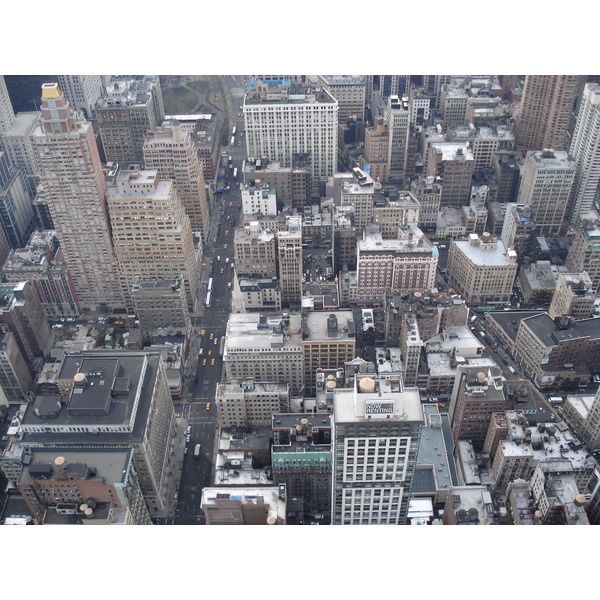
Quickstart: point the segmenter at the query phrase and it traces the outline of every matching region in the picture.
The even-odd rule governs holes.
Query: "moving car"
[[[215,358],[211,359],[211,366],[214,366],[215,364],[215,359],[213,359]]]
[[[205,410],[208,410],[206,411],[210,410],[211,406],[211,404],[212,403],[208,402],[206,404]]]

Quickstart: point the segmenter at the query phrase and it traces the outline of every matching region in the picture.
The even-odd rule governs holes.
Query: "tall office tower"
[[[290,406],[290,395],[289,384],[285,382],[259,382],[252,379],[234,383],[217,383],[214,400],[216,405],[220,426],[226,428],[237,427],[242,428],[271,427],[274,413],[289,412]]]
[[[421,353],[424,343],[419,332],[418,322],[415,314],[411,313],[404,313],[401,324],[401,336],[400,345],[402,353],[402,361],[404,373],[404,382],[406,386],[412,387],[417,385]]]
[[[493,159],[497,185],[495,200],[498,202],[515,202],[518,194],[521,174],[521,161],[522,157],[520,152],[499,151],[494,154]]]
[[[36,524],[125,525],[151,525],[152,521],[144,500],[137,474],[133,465],[133,450],[125,448],[99,451],[95,448],[35,448],[15,483],[30,511]]]
[[[353,389],[334,389],[333,406],[334,433],[333,438],[333,457],[332,524],[339,525],[383,524],[402,525],[406,523],[423,421],[423,415],[418,390],[405,390],[401,379],[376,379],[363,375],[356,375]]]
[[[28,362],[24,356],[14,335],[6,324],[2,323],[0,326],[0,386],[9,403],[19,404],[27,401],[27,394],[33,387],[33,379],[28,367]]]
[[[384,240],[380,233],[369,234],[357,242],[357,273],[358,291],[357,301],[364,303],[374,302],[378,303],[382,302],[386,294],[425,290],[434,287],[436,270],[438,262],[438,252],[421,230],[414,226],[399,228],[398,239]]]
[[[4,280],[8,283],[16,284],[22,281],[29,281],[35,290],[38,301],[40,302],[46,316],[75,316],[80,314],[81,310],[69,268],[64,262],[63,253],[59,246],[56,232],[52,230],[34,232],[26,246],[12,251],[6,261],[2,270]]]
[[[441,92],[443,85],[451,83],[452,75],[422,75],[422,83],[423,89],[431,98],[432,102],[431,104],[432,108],[439,108],[441,101]]]
[[[0,76],[0,134],[10,130],[15,119],[15,115],[5,81],[4,76]]]
[[[359,75],[320,75],[318,78],[321,85],[338,101],[338,123],[344,124],[351,120],[364,121],[366,101],[365,92],[366,87],[365,76]]]
[[[600,177],[600,85],[596,83],[589,83],[585,85],[569,150],[575,161],[576,167],[576,173],[571,198],[567,212],[567,216],[571,224],[577,225],[583,214],[592,208]]]
[[[389,167],[389,175],[390,179],[402,179],[405,175],[407,148],[408,144],[410,113],[407,99],[392,94],[388,100],[388,104],[386,114],[386,122],[389,135],[388,159]]]
[[[55,82],[59,79],[57,75],[4,75],[5,84],[9,94],[13,109],[15,114],[22,112],[38,111],[40,104],[40,90],[43,84],[47,82]]]
[[[277,261],[276,238],[274,232],[262,228],[258,222],[251,222],[247,227],[235,229],[234,238],[234,258],[237,274],[267,278],[275,278],[277,274]]]
[[[272,451],[273,482],[278,485],[285,484],[288,497],[301,498],[303,502],[302,511],[305,515],[328,515],[331,509],[332,457],[331,453],[332,433],[331,415],[324,413],[312,414],[308,413],[274,414],[272,416],[273,444]]]
[[[106,160],[113,162],[143,162],[143,147],[147,132],[153,130],[162,123],[165,115],[159,76],[138,76],[134,78],[128,77],[113,77],[107,86],[105,94],[96,103],[96,116]]]
[[[565,265],[570,272],[580,272],[585,271],[591,279],[594,292],[600,294],[600,221],[583,220],[578,228],[566,258]]]
[[[424,178],[420,177],[411,183],[410,191],[420,204],[418,226],[421,228],[436,228],[437,218],[440,211],[442,189],[440,183],[436,181],[435,177],[428,177]]]
[[[368,78],[367,86],[370,92],[367,97],[367,101],[370,101],[373,92],[377,91],[383,99],[386,99],[393,95],[400,96],[408,96],[410,87],[410,75],[374,75],[366,77]]]
[[[89,120],[95,118],[95,106],[102,94],[102,79],[100,75],[58,75],[58,85],[63,92],[72,109],[78,111],[84,111],[84,116]]]
[[[473,174],[475,170],[475,161],[471,150],[467,144],[463,143],[430,143],[427,165],[427,176],[441,177],[441,195],[440,200],[441,206],[465,206],[469,203]]]
[[[302,317],[302,340],[305,392],[310,395],[316,394],[316,372],[318,368],[325,369],[341,369],[345,363],[354,359],[356,350],[356,338],[353,314],[351,310],[334,311],[317,311],[309,312]]]
[[[456,378],[452,395],[450,417],[453,439],[455,444],[460,440],[470,440],[476,450],[481,450],[485,441],[492,413],[502,411],[506,402],[503,389],[503,379],[501,369],[497,367],[490,367],[484,370],[479,366],[467,366],[458,366]]]
[[[42,88],[42,117],[30,136],[40,178],[65,259],[70,268],[78,298],[83,308],[97,309],[101,305],[113,308],[125,308],[125,300],[119,282],[117,263],[115,259],[111,240],[104,195],[106,185],[91,123],[81,118],[80,113],[73,113],[56,83],[47,83]]]
[[[35,225],[32,204],[32,195],[28,181],[23,171],[10,163],[7,153],[0,149],[0,223],[12,248],[18,248],[25,245]]]
[[[345,183],[341,189],[340,194],[340,206],[352,206],[353,210],[353,224],[358,229],[363,229],[372,222],[374,201],[374,195],[381,191],[381,184],[374,182],[366,173],[355,167],[353,177],[354,181]]]
[[[281,289],[281,297],[282,303],[290,305],[296,304],[300,305],[302,297],[303,269],[302,242],[302,217],[298,216],[287,217],[288,227],[287,231],[279,231],[277,234],[277,248],[279,281]]]
[[[21,169],[27,178],[28,182],[28,189],[32,197],[38,184],[38,174],[32,147],[30,136],[36,126],[40,113],[36,112],[23,112],[16,115],[11,128],[4,132],[0,132],[0,148],[6,152],[13,167]]]
[[[515,127],[516,145],[519,150],[539,151],[545,148],[561,151],[566,149],[568,129],[582,77],[578,75],[526,75],[521,104],[516,118]]]
[[[502,241],[497,239],[486,232],[481,236],[471,233],[468,240],[452,240],[449,249],[447,266],[448,280],[450,284],[467,302],[478,303],[503,304],[509,303],[518,267],[516,251],[506,249]]]
[[[389,164],[388,160],[389,140],[389,133],[387,124],[385,124],[383,116],[377,116],[373,127],[367,127],[365,130],[365,139],[364,154],[361,158],[360,166],[364,171],[365,165],[369,165],[369,175],[374,181],[387,182],[389,178]]]
[[[139,280],[169,281],[175,279],[183,279],[189,310],[194,312],[199,290],[199,269],[198,252],[194,247],[190,221],[176,192],[173,182],[168,179],[160,179],[156,170],[119,170],[113,183],[109,184],[106,191],[107,208],[111,226],[115,255],[121,270],[124,289],[129,289]]]
[[[526,157],[522,180],[517,200],[518,203],[525,203],[531,207],[532,215],[540,235],[558,234],[565,224],[564,220],[576,172],[576,164],[572,157],[565,151],[555,152],[547,150],[536,152],[528,152]]]
[[[229,318],[226,333],[223,360],[228,381],[241,381],[253,378],[256,381],[264,381],[289,382],[290,392],[296,394],[302,389],[303,380],[301,315],[292,313],[285,317],[280,315],[269,316],[258,313],[232,313]]]
[[[246,145],[248,158],[278,160],[284,168],[291,166],[293,153],[309,153],[311,160],[311,173],[313,177],[331,177],[337,169],[338,133],[338,103],[329,92],[323,89],[314,89],[284,80],[278,83],[255,81],[251,80],[244,101],[243,108],[246,130]]]
[[[138,352],[101,350],[101,352],[87,351],[67,354],[58,366],[48,395],[39,396],[29,405],[21,424],[23,434],[22,443],[33,450],[42,447],[86,447],[92,449],[134,448],[132,460],[147,507],[152,517],[164,517],[172,499],[168,485],[169,475],[177,466],[172,454],[176,443],[176,427],[174,410],[164,365],[159,352]]]
[[[145,169],[157,170],[160,179],[169,179],[173,180],[178,195],[190,220],[192,230],[199,233],[203,245],[206,241],[205,231],[209,223],[209,207],[206,196],[205,182],[201,165],[193,143],[191,133],[182,129],[181,124],[176,121],[165,121],[162,126],[148,132],[146,138],[143,149]]]
[[[162,280],[160,281],[137,281],[132,287],[131,295],[135,313],[139,321],[140,329],[145,341],[152,340],[158,328],[174,327],[181,331],[191,331],[191,322],[185,290],[181,280]]]
[[[470,95],[468,90],[461,86],[456,86],[449,84],[444,84],[441,89],[440,98],[440,109],[442,116],[445,131],[449,128],[460,126],[464,126],[467,119],[467,114],[468,100]]]

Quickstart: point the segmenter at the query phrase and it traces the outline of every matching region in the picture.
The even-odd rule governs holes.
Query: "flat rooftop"
[[[508,259],[507,255],[507,251],[502,240],[498,239],[494,244],[487,244],[484,249],[478,244],[472,244],[467,240],[452,240],[451,244],[454,244],[473,264],[481,266],[509,266],[514,265],[516,271],[517,263]]]

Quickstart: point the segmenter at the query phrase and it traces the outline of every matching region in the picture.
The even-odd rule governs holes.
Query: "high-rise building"
[[[30,371],[28,367],[28,361],[21,350],[14,334],[10,331],[8,326],[3,323],[0,326],[0,387],[9,403],[19,404],[27,401],[27,394],[33,387],[33,379]]]
[[[568,315],[578,320],[591,318],[594,307],[596,296],[593,290],[593,285],[587,273],[583,272],[579,273],[573,273],[559,272],[553,297],[548,312],[549,316],[553,319],[562,315]]]
[[[104,195],[106,184],[91,123],[83,119],[79,113],[73,113],[56,83],[47,83],[42,87],[42,117],[30,136],[40,178],[65,259],[70,269],[79,300],[83,308],[97,309],[101,305],[117,308],[125,308],[125,301],[118,275],[118,268],[112,245]]]
[[[139,321],[140,329],[145,340],[151,340],[157,329],[170,327],[189,332],[191,328],[191,322],[185,289],[181,280],[157,280],[152,281],[138,281],[132,285],[131,295],[135,313]]]
[[[356,358],[356,339],[354,319],[351,309],[333,312],[323,311],[313,311],[303,315],[302,324],[302,342],[305,392],[310,395],[316,393],[316,372],[318,368],[325,369],[342,369],[344,364]]]
[[[361,156],[360,168],[364,170],[368,164],[369,174],[374,181],[387,182],[389,178],[389,168],[388,153],[390,140],[388,126],[381,115],[375,118],[374,126],[365,128],[365,137],[364,156]]]
[[[496,176],[496,193],[495,200],[498,202],[515,202],[518,194],[522,167],[521,164],[522,157],[520,152],[501,151],[494,153],[494,168]]]
[[[468,302],[479,303],[505,304],[509,303],[518,267],[516,251],[505,249],[503,242],[497,239],[486,232],[481,236],[470,234],[468,241],[452,240],[448,256],[447,271],[449,284]]]
[[[176,191],[173,181],[159,178],[157,170],[130,169],[117,171],[114,182],[107,187],[106,199],[116,257],[122,272],[124,289],[129,289],[139,280],[154,279],[158,281],[182,279],[190,311],[194,312],[199,290],[199,267],[198,252],[194,247],[190,222]]]
[[[438,252],[421,230],[412,225],[399,229],[398,239],[384,240],[380,233],[369,234],[357,242],[357,279],[359,287],[357,301],[362,302],[381,302],[386,294],[431,289],[435,283],[435,277],[438,261]]]
[[[440,206],[461,206],[468,205],[470,197],[472,178],[475,168],[475,162],[472,152],[467,144],[461,143],[430,143],[427,165],[427,176],[440,177],[441,191]]]
[[[593,285],[593,289],[596,294],[600,293],[600,221],[585,220],[580,223],[566,258],[565,265],[570,272],[580,272],[585,271],[591,279]]]
[[[477,451],[482,449],[486,438],[492,413],[503,410],[506,402],[503,389],[503,380],[499,366],[483,369],[479,366],[471,366],[467,365],[458,367],[451,404],[452,404],[451,422],[453,439],[455,444],[460,440],[470,440]]]
[[[15,115],[5,81],[4,76],[0,76],[0,134],[10,130],[15,119]]]
[[[176,420],[164,365],[159,352],[151,353],[105,350],[98,352],[69,353],[57,367],[52,384],[55,393],[38,396],[29,406],[21,422],[22,442],[31,449],[49,447],[125,448],[134,448],[132,460],[147,507],[152,517],[166,516],[172,497],[172,489],[167,484],[170,472],[176,468],[172,452],[176,443]]]
[[[287,218],[288,226],[287,231],[278,231],[277,236],[278,270],[282,303],[290,305],[300,305],[302,294],[303,272],[302,239],[302,217],[298,216],[293,216]]]
[[[528,152],[526,157],[522,180],[517,200],[518,203],[525,203],[531,207],[532,217],[536,224],[539,234],[557,234],[564,225],[566,211],[571,194],[576,171],[576,164],[572,157],[565,151],[557,151],[546,150],[538,152]]]
[[[143,149],[144,165],[146,169],[157,170],[160,179],[169,179],[173,180],[177,193],[189,218],[192,229],[200,235],[202,242],[206,242],[205,232],[209,222],[209,207],[206,196],[205,182],[202,167],[192,139],[191,133],[183,130],[181,124],[176,121],[166,121],[162,125],[147,133]]]
[[[318,78],[321,85],[338,101],[338,120],[340,124],[345,124],[351,119],[360,121],[364,120],[366,101],[365,93],[366,87],[365,76],[359,75],[320,75]]]
[[[290,407],[290,395],[289,384],[285,382],[260,382],[250,379],[234,383],[217,383],[215,395],[215,400],[220,426],[227,428],[236,427],[243,428],[270,427],[274,413],[288,412]]]
[[[418,322],[416,315],[412,313],[404,313],[401,323],[401,334],[400,345],[402,353],[402,358],[404,382],[406,386],[413,387],[417,385],[421,353],[424,343],[419,331]]]
[[[235,229],[234,238],[234,258],[237,275],[255,276],[266,278],[275,278],[277,274],[276,234],[272,231],[261,228],[258,222],[251,222],[247,227]]]
[[[297,393],[302,389],[303,381],[301,314],[277,315],[269,316],[256,313],[232,313],[229,318],[225,338],[223,361],[228,381],[242,381],[251,379],[268,382],[289,382],[290,393]]]
[[[407,152],[410,124],[410,114],[407,98],[393,95],[388,98],[388,104],[386,114],[386,119],[387,129],[389,133],[389,141],[387,161],[389,164],[389,178],[401,179],[405,176]]]
[[[338,103],[329,92],[323,89],[312,89],[298,83],[291,83],[289,79],[264,82],[253,79],[249,83],[243,106],[245,122],[247,156],[251,159],[266,159],[280,161],[283,167],[291,167],[293,153],[310,153],[312,177],[328,177],[333,175],[337,168],[338,134]]]
[[[151,525],[151,518],[143,496],[133,459],[133,450],[129,448],[100,449],[59,447],[55,448],[36,448],[28,453],[28,460],[15,483],[37,524],[51,523],[82,524]]]
[[[303,513],[324,516],[329,514],[331,509],[332,458],[331,454],[332,432],[331,415],[324,413],[294,413],[282,414],[272,414],[273,443],[272,452],[273,482],[278,485],[285,484],[289,498],[301,498],[303,502]]]
[[[338,388],[334,390],[333,405],[334,432],[333,437],[333,459],[332,524],[342,525],[384,524],[405,525],[416,466],[423,416],[418,390],[404,390],[401,378],[378,379],[356,374],[353,388]]]
[[[569,150],[575,161],[576,173],[567,215],[571,224],[577,225],[582,214],[588,211],[592,208],[600,177],[600,85],[596,83],[589,83],[585,85]]]
[[[159,76],[138,76],[134,78],[127,77],[113,77],[107,86],[105,93],[96,104],[96,115],[105,156],[107,161],[116,162],[143,162],[143,148],[147,132],[153,130],[162,123],[165,115]]]
[[[513,249],[517,254],[517,258],[522,260],[527,254],[531,240],[535,233],[536,229],[536,224],[532,216],[532,209],[528,204],[507,203],[505,217],[502,229],[501,239],[506,249]]]
[[[0,223],[12,248],[18,248],[25,245],[34,227],[34,215],[32,205],[32,193],[25,174],[20,168],[15,168],[11,163],[6,152],[0,150]]]
[[[73,316],[81,314],[81,310],[68,265],[65,264],[64,257],[59,245],[55,230],[46,230],[33,233],[26,247],[11,251],[2,270],[5,282],[16,284],[27,279],[32,285],[46,316]]]
[[[58,75],[58,85],[63,92],[72,109],[76,111],[83,111],[85,118],[89,120],[95,118],[95,106],[102,93],[102,77],[99,75]]]
[[[568,129],[576,99],[583,77],[579,75],[526,75],[522,98],[515,125],[516,145],[519,150],[541,151],[546,148],[561,151],[566,149],[568,138]]]

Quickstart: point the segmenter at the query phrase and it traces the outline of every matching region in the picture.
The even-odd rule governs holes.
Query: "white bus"
[[[237,175],[238,169],[236,168],[234,168],[233,173],[233,179],[235,180],[237,179]]]
[[[196,444],[195,446],[194,453],[194,457],[197,458],[200,456],[201,446],[200,444]]]
[[[213,279],[212,277],[210,278],[209,279],[207,291],[210,292],[212,291],[213,283]]]
[[[233,126],[232,132],[232,136],[235,136],[236,132],[236,126]]]
[[[235,143],[235,138],[233,135],[231,138],[230,145],[233,147]]]
[[[552,396],[548,399],[550,404],[554,404],[554,405],[563,403],[563,398],[558,396]]]
[[[211,296],[212,292],[210,290],[207,294],[206,298],[205,303],[206,308],[209,308],[211,303]]]

